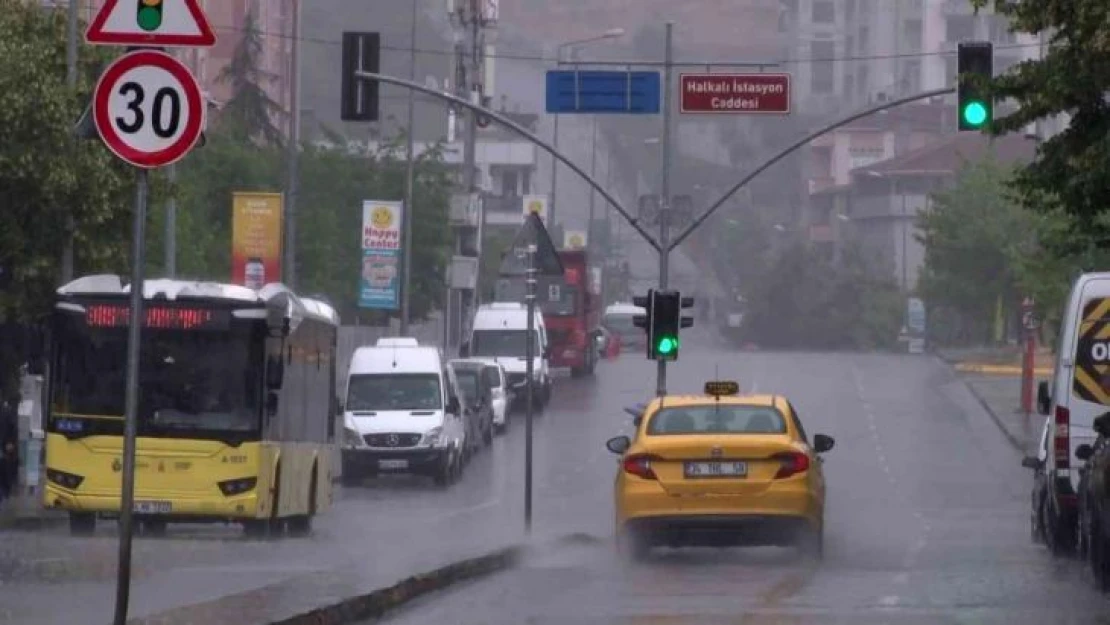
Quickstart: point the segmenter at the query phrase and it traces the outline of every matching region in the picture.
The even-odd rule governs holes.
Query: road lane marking
[[[894,584],[907,584],[909,579],[909,573],[904,572],[897,574],[894,578]]]
[[[889,595],[883,597],[879,599],[879,604],[885,607],[892,607],[897,605],[900,600],[898,596],[893,595]]]

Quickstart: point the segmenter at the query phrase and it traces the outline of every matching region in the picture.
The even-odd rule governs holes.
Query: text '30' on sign
[[[791,75],[782,73],[757,73],[753,74],[680,74],[680,109],[682,113],[787,114],[791,113]]]
[[[122,160],[140,168],[155,168],[172,164],[187,154],[199,139],[203,129],[206,111],[205,102],[197,81],[183,64],[168,54],[150,50],[139,50],[120,57],[107,68],[99,79],[94,93],[93,116],[96,127],[108,148]]]

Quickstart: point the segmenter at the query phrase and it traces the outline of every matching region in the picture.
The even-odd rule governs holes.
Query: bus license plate
[[[690,478],[713,477],[746,477],[747,473],[747,466],[745,462],[687,462],[685,465],[685,477]]]
[[[169,514],[172,510],[172,506],[171,502],[165,501],[136,501],[133,508],[133,512],[140,514]]]
[[[379,469],[391,470],[408,469],[408,461],[404,459],[400,459],[398,460],[379,460]]]

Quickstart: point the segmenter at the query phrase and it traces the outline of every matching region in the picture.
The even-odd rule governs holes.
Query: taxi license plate
[[[397,460],[379,460],[378,464],[380,469],[390,470],[407,469],[408,467],[408,460],[402,459]]]
[[[172,510],[172,503],[167,501],[135,501],[133,508],[133,512],[140,514],[169,514]]]
[[[685,477],[692,478],[733,477],[746,477],[747,473],[747,464],[744,462],[726,461],[722,462],[719,461],[715,462],[686,462],[684,466]]]

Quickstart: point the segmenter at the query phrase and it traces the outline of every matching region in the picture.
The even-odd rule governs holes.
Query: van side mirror
[[[1085,462],[1090,459],[1094,452],[1093,447],[1089,444],[1082,444],[1077,447],[1075,454],[1076,458],[1080,460]]]
[[[270,356],[267,361],[266,374],[266,385],[268,390],[277,390],[281,388],[283,384],[284,366],[284,360],[279,356]]]
[[[460,415],[460,405],[458,397],[453,395],[448,398],[446,408],[446,412],[453,415]]]
[[[272,418],[276,416],[278,412],[279,402],[279,393],[272,391],[267,393],[265,408],[266,414],[268,418]]]
[[[1046,381],[1040,381],[1038,385],[1037,403],[1037,407],[1039,414],[1047,416],[1050,412],[1051,404],[1051,397],[1049,389],[1049,383]]]
[[[470,343],[467,341],[465,341],[460,344],[459,349],[459,354],[460,358],[465,358],[469,357],[470,353]]]
[[[1094,419],[1092,426],[1095,432],[1101,436],[1110,437],[1110,411]]]
[[[1024,457],[1021,463],[1023,467],[1036,470],[1040,469],[1043,465],[1042,461],[1036,457]],[[1078,449],[1077,454],[1078,456]]]
[[[823,434],[816,434],[814,437],[814,450],[819,454],[831,450],[835,444],[835,440],[830,436]]]

